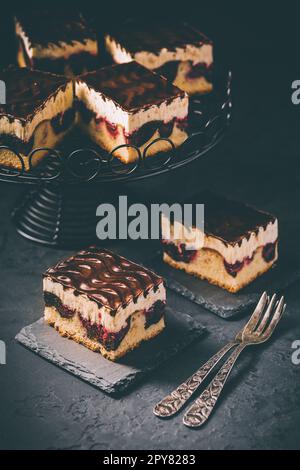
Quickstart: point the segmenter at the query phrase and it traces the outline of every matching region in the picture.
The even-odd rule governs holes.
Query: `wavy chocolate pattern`
[[[57,76],[50,73],[38,71],[33,71],[27,68],[10,67],[0,73],[0,78],[6,85],[7,104],[0,106],[0,115],[5,114],[12,118],[29,119],[33,116],[37,108],[41,106],[48,100],[51,95],[56,93],[69,82],[67,79],[61,76]]]
[[[157,21],[152,19],[152,21],[127,21],[121,25],[117,24],[112,30],[108,31],[109,35],[124,47],[128,51],[132,53],[147,51],[158,55],[163,48],[174,51],[178,48],[186,47],[189,44],[200,46],[204,44],[211,44],[211,40],[193,26],[183,22],[169,21]]]
[[[31,9],[18,12],[17,19],[21,25],[29,39],[32,46],[41,45],[48,48],[50,43],[60,45],[61,42],[71,44],[76,41],[84,42],[88,39],[96,39],[96,34],[89,22],[83,15],[72,8],[66,10],[60,9],[58,15],[53,9],[42,8],[31,10]]]
[[[133,62],[104,67],[96,71],[85,74],[78,78],[103,96],[104,99],[112,99],[121,107],[127,111],[133,111],[160,103],[166,100],[172,101],[174,97],[185,97],[185,93],[170,82],[133,61]]]
[[[49,277],[55,282],[57,282],[68,288],[74,288],[77,294],[85,294],[92,300],[96,301],[100,306],[104,306],[110,309],[113,316],[119,307],[125,308],[130,302],[135,301],[142,293],[146,296],[151,288],[155,289],[163,282],[162,278],[151,271],[117,254],[105,249],[95,247],[91,247],[67,259],[58,263],[52,268],[50,268],[45,272],[44,277]]]
[[[256,209],[246,204],[236,201],[227,198],[213,193],[209,191],[203,191],[185,201],[185,203],[198,204],[205,204],[205,210],[204,224],[206,235],[210,235],[219,238],[226,244],[233,244],[237,243],[241,244],[244,238],[249,239],[252,233],[258,233],[260,227],[266,228],[269,223],[274,223],[276,219],[272,214]]]

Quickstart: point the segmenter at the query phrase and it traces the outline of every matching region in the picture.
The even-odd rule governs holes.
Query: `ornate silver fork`
[[[246,325],[236,336],[234,340],[230,342],[205,363],[202,367],[172,392],[162,400],[154,407],[153,411],[156,416],[163,418],[167,418],[172,416],[178,412],[191,397],[214,367],[215,367],[228,351],[241,343],[244,330],[248,328],[252,330],[254,329],[261,315],[269,301],[267,294],[264,291],[250,319]]]
[[[183,422],[186,426],[193,427],[198,427],[204,424],[211,414],[220,395],[227,379],[236,361],[241,353],[247,346],[260,344],[267,341],[271,336],[280,320],[286,307],[283,296],[277,303],[275,294],[274,294],[265,311],[264,308],[260,309],[256,309],[250,320],[242,332],[241,342],[227,360],[205,390],[202,393],[184,415]]]

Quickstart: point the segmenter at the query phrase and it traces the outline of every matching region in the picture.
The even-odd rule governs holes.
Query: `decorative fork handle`
[[[198,427],[205,423],[209,417],[221,393],[227,379],[235,363],[243,349],[247,346],[247,343],[242,343],[235,349],[205,390],[202,393],[184,415],[183,422],[186,426],[193,427]]]
[[[163,418],[167,418],[172,416],[178,412],[198,388],[210,372],[228,351],[238,344],[237,342],[230,342],[209,359],[204,365],[184,382],[157,404],[154,406],[153,413],[157,416]]]

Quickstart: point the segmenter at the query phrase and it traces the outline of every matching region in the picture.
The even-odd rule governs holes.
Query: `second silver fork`
[[[156,416],[163,418],[167,418],[176,414],[188,401],[200,386],[208,375],[225,355],[228,352],[234,347],[242,343],[243,335],[244,331],[249,330],[253,330],[256,326],[261,315],[268,303],[267,312],[270,312],[275,301],[274,295],[270,304],[266,292],[265,291],[261,297],[250,319],[243,329],[237,334],[233,341],[230,342],[219,351],[211,358],[199,369],[190,377],[172,392],[162,400],[154,407],[153,411]]]
[[[229,376],[234,365],[242,351],[248,346],[258,345],[267,341],[273,333],[283,314],[286,307],[284,303],[284,297],[281,297],[280,301],[275,304],[276,298],[274,294],[266,311],[252,317],[249,323],[243,331],[242,336],[242,341],[230,356],[207,387],[188,410],[184,415],[183,422],[187,427],[198,427],[202,425],[206,422],[213,410],[220,396],[226,381]]]

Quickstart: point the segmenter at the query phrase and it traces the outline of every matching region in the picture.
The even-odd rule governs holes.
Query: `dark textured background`
[[[299,313],[299,281],[286,291],[288,309],[273,339],[267,345],[245,352],[231,377],[213,417],[202,430],[192,431],[182,426],[180,416],[168,422],[158,420],[150,411],[155,403],[229,340],[245,321],[246,316],[228,323],[173,293],[168,293],[172,304],[199,319],[207,328],[210,334],[152,374],[129,394],[116,401],[38,357],[15,342],[14,335],[24,326],[38,319],[42,315],[41,272],[65,253],[30,244],[16,234],[10,222],[10,212],[21,187],[0,184],[0,337],[7,343],[7,366],[0,366],[0,448],[148,449],[181,449],[300,448],[299,367],[291,363],[291,343],[300,338]],[[291,81],[300,77],[296,2],[285,2],[281,7],[250,2],[209,2],[209,6],[187,2],[186,10],[217,42],[218,54],[231,65],[234,75],[234,123],[226,141],[204,159],[165,177],[137,184],[131,189],[144,196],[168,197],[173,194],[179,198],[206,186],[261,207],[288,207],[279,222],[294,227],[294,236],[298,237],[300,220],[299,205],[300,109],[290,104]],[[183,15],[175,3],[164,2],[159,9],[156,2],[140,2],[138,12],[144,15]],[[9,23],[2,14],[0,33],[1,61],[6,62],[12,47],[9,34]],[[149,249],[149,244],[126,244],[117,248],[143,256]],[[134,14],[134,4],[122,2],[117,16]],[[114,1],[110,12],[99,9],[102,24],[106,24],[119,4]],[[86,3],[88,9],[96,16],[93,5]],[[119,188],[121,194],[129,188]]]

